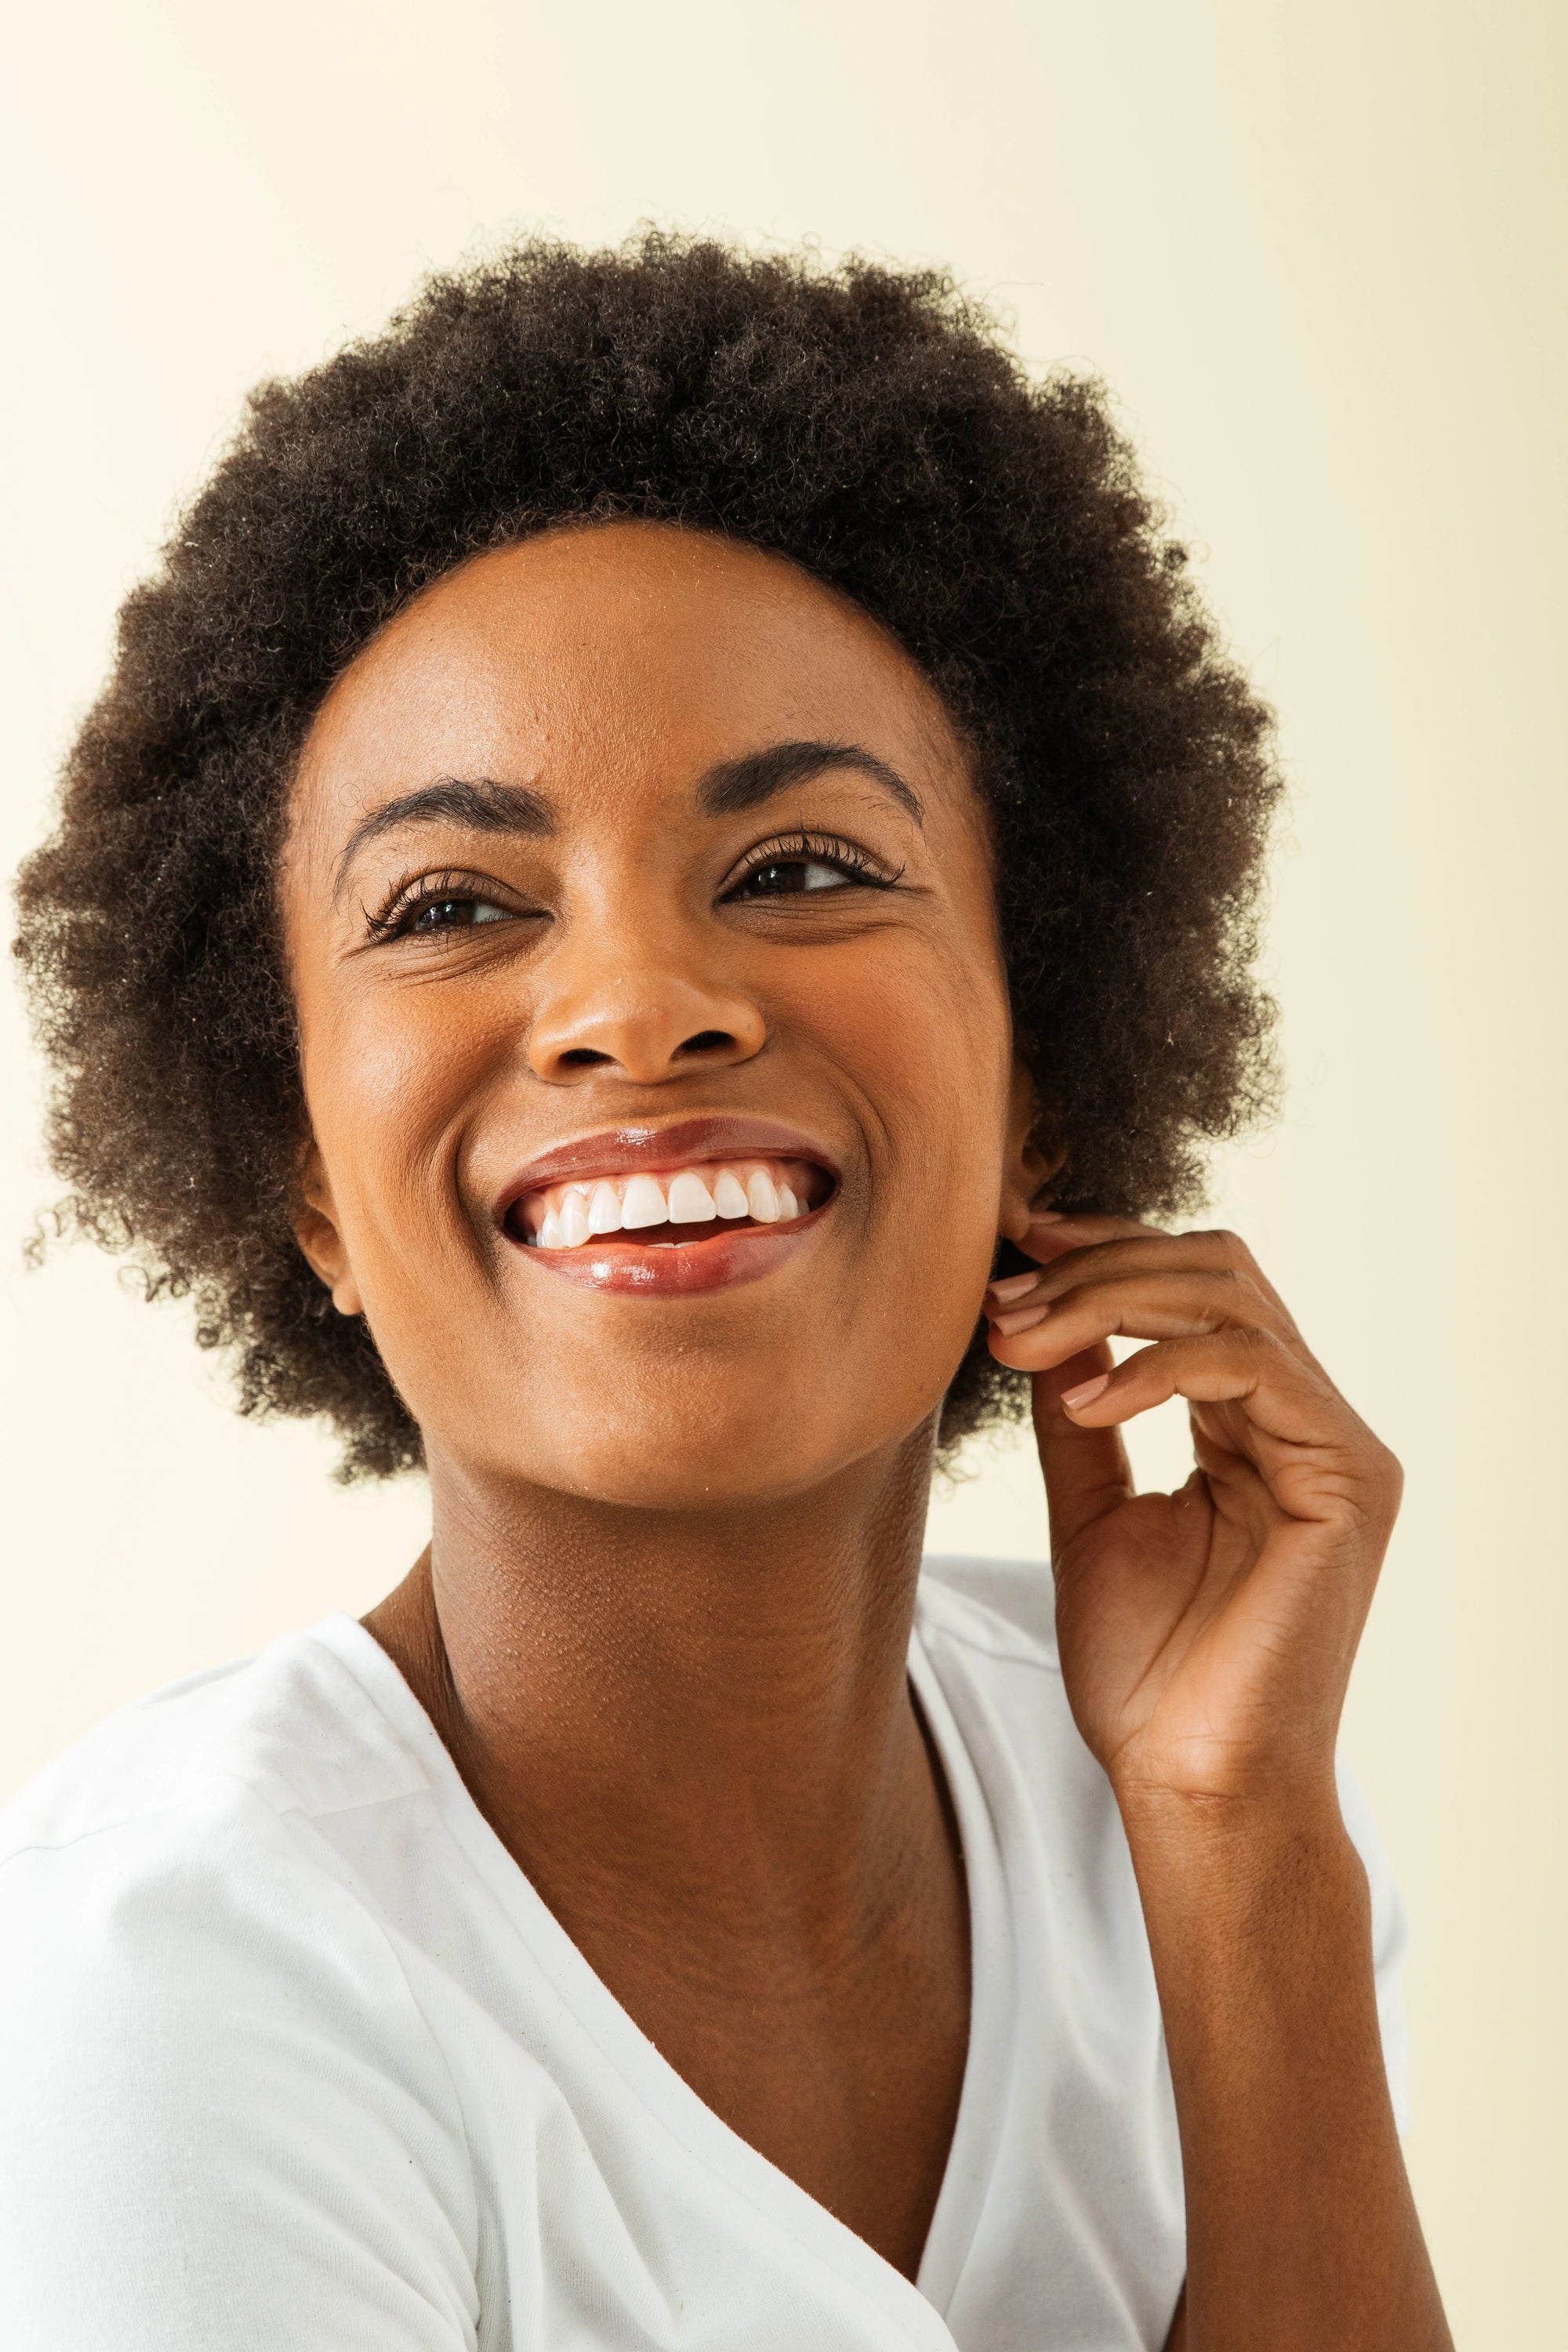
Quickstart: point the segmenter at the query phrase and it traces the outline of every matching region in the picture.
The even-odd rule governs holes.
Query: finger
[[[1142,1349],[1108,1373],[1098,1373],[1085,1382],[1068,1381],[1060,1391],[1063,1409],[1079,1427],[1112,1428],[1179,1395],[1198,1408],[1240,1405],[1244,1412],[1228,1416],[1227,1435],[1253,1434],[1285,1449],[1326,1448],[1364,1451],[1373,1441],[1357,1417],[1314,1365],[1296,1356],[1271,1331],[1253,1327],[1156,1344]],[[1253,1438],[1242,1438],[1250,1454]]]
[[[1052,1301],[1073,1287],[1095,1280],[1161,1271],[1215,1273],[1267,1302],[1273,1318],[1294,1329],[1288,1308],[1238,1237],[1225,1231],[1202,1231],[1175,1236],[1129,1221],[1065,1219],[1026,1244],[1037,1260],[1037,1270],[1000,1278],[988,1286],[984,1304],[987,1314],[1021,1312],[1026,1307]],[[1121,1231],[1080,1234],[1080,1227],[1108,1228],[1120,1223]]]
[[[1045,1264],[1072,1250],[1121,1239],[1162,1237],[1161,1229],[1135,1219],[1044,1211],[1032,1216],[1028,1230],[1016,1244],[1025,1255]]]
[[[1109,1348],[1095,1347],[1033,1381],[1034,1421],[1048,1507],[1050,1552],[1054,1564],[1064,1559],[1074,1538],[1093,1522],[1124,1504],[1135,1491],[1125,1448],[1118,1427],[1079,1426],[1064,1412],[1060,1401],[1062,1390],[1093,1379],[1111,1363]]]
[[[1001,1358],[1018,1370],[1038,1370],[1058,1363],[1098,1340],[1119,1338],[1156,1340],[1204,1336],[1229,1327],[1271,1328],[1289,1343],[1297,1340],[1293,1328],[1255,1286],[1226,1271],[1192,1273],[1160,1272],[1079,1285],[1051,1300],[1033,1292],[1012,1304],[987,1301],[986,1311],[996,1336],[1011,1351]]]

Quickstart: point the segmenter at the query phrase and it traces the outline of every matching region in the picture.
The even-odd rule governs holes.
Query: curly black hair
[[[113,676],[68,757],[58,830],[23,866],[18,947],[54,1083],[48,1141],[67,1194],[54,1216],[140,1265],[150,1293],[192,1297],[199,1341],[236,1358],[240,1411],[327,1416],[344,1440],[343,1475],[388,1474],[420,1461],[420,1438],[362,1320],[337,1315],[293,1237],[304,1111],[274,871],[296,756],[330,685],[395,610],[459,562],[569,519],[654,518],[721,533],[784,555],[875,615],[932,681],[973,749],[994,832],[998,900],[1016,1026],[1052,1134],[1067,1150],[1058,1204],[1169,1214],[1197,1202],[1204,1141],[1237,1132],[1270,1097],[1269,1005],[1251,980],[1260,866],[1279,788],[1268,711],[1226,655],[1096,383],[1067,373],[1031,382],[987,315],[940,272],[750,253],[648,231],[617,252],[531,241],[483,266],[435,278],[382,335],[253,395],[238,436],[179,524],[157,572],[125,601]],[[977,1334],[943,1408],[943,1447],[1018,1408],[1021,1379],[996,1367]]]

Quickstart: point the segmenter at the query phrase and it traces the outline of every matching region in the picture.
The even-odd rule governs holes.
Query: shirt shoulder
[[[358,1631],[346,1620],[329,1619],[311,1632],[288,1635],[260,1654],[169,1684],[121,1708],[47,1767],[0,1813],[0,1871],[15,1856],[163,1817],[198,1814],[208,1826],[226,1790],[280,1814],[310,1818],[419,1791],[428,1784],[423,1762],[346,1663]]]
[[[1062,1674],[1056,1638],[1054,1589],[1048,1562],[1016,1559],[933,1558],[923,1562],[917,1605],[914,1648],[938,1691],[966,1759],[984,1787],[986,1806],[1003,1838],[1008,1871],[1048,1881],[1052,1904],[1068,1887],[1077,1916],[1069,1940],[1080,1945],[1129,1935],[1142,1947],[1141,1912],[1129,1900],[1131,1866],[1110,1782],[1077,1730]]]
[[[1048,1561],[929,1556],[922,1563],[917,1619],[920,1637],[972,1750],[990,1749],[990,1774],[996,1781],[1005,1754],[1016,1790],[1039,1827],[1045,1853],[1068,1860],[1076,1884],[1118,1910],[1123,1937],[1133,1913],[1124,1898],[1132,1883],[1121,1826],[1109,1782],[1083,1743],[1070,1717],[1056,1640],[1054,1588]],[[1372,1809],[1352,1769],[1341,1757],[1337,1775],[1343,1820],[1367,1874],[1380,2020],[1395,2113],[1402,2132],[1409,2124],[1409,2055],[1402,1979],[1409,1941],[1406,1912]]]
[[[474,2343],[477,2214],[461,2105],[387,1918],[342,1849],[346,1812],[363,1806],[366,1834],[397,1850],[408,1845],[426,1784],[418,1755],[353,1668],[358,1628],[329,1624],[246,1661],[167,1687],[121,1710],[44,1771],[0,1817],[0,2305],[26,2352],[113,2342],[132,2352],[226,2352],[230,2344],[330,2342],[348,2352],[452,2352]]]
[[[942,1633],[974,1651],[1057,1675],[1059,1671],[1055,1628],[1055,1595],[1048,1561],[928,1555],[922,1562],[917,1611],[923,1633]]]

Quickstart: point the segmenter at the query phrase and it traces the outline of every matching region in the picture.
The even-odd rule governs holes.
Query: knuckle
[[[1199,1236],[1205,1246],[1205,1254],[1213,1260],[1215,1273],[1235,1274],[1250,1278],[1256,1272],[1256,1262],[1247,1245],[1233,1229],[1215,1226]]]
[[[1403,1465],[1395,1454],[1380,1441],[1373,1439],[1373,1473],[1394,1509],[1397,1509],[1404,1492],[1405,1475]]]
[[[1226,1301],[1227,1311],[1239,1320],[1258,1312],[1264,1304],[1251,1277],[1249,1269],[1237,1264],[1226,1263],[1215,1268],[1205,1278]]]

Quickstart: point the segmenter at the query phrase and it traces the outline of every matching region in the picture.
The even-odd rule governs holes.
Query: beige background
[[[1415,2180],[1461,2345],[1508,2352],[1564,2340],[1557,2263],[1564,2194],[1565,1644],[1563,992],[1565,413],[1563,106],[1568,17],[1545,0],[671,0],[519,1],[274,0],[263,10],[180,0],[58,0],[12,19],[13,120],[0,135],[10,313],[5,836],[8,862],[41,827],[54,764],[103,667],[113,612],[260,373],[299,367],[380,320],[422,271],[529,225],[613,240],[640,217],[949,261],[1011,313],[1026,356],[1101,368],[1202,559],[1234,640],[1280,704],[1295,806],[1279,871],[1269,967],[1283,1002],[1291,1092],[1283,1125],[1218,1171],[1220,1211],[1247,1232],[1343,1384],[1405,1457],[1410,1498],[1353,1688],[1347,1742],[1376,1800],[1415,1915]],[[313,1432],[241,1427],[173,1310],[148,1312],[86,1253],[23,1276],[14,1245],[48,1190],[32,1142],[37,1077],[7,1007],[3,1240],[7,1466],[0,1790],[134,1691],[383,1591],[421,1541],[417,1488],[343,1496]],[[948,1548],[1040,1549],[1038,1477],[1016,1451],[939,1503],[934,1539]],[[1174,1458],[1180,1429],[1143,1442],[1151,1470]]]

